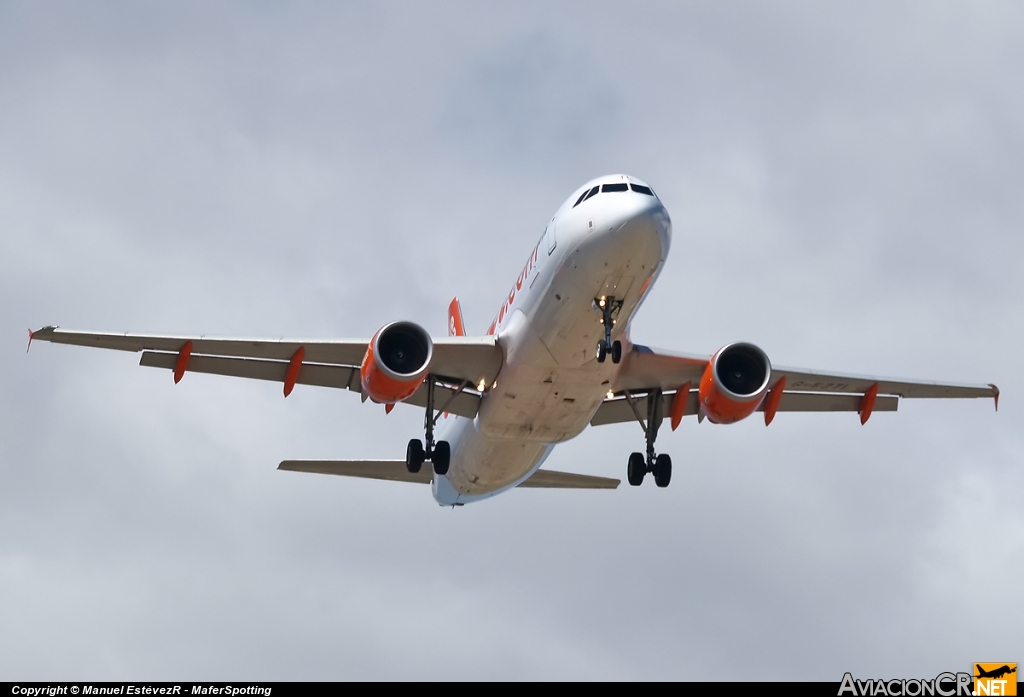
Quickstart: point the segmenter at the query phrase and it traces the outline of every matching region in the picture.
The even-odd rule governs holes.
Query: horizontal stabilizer
[[[517,486],[524,488],[555,488],[578,489],[616,489],[620,483],[619,479],[601,477],[556,471],[539,469],[526,480]]]
[[[418,473],[409,473],[404,460],[287,460],[280,463],[278,470],[284,470],[334,475],[383,480],[422,483],[427,484],[431,482],[433,475],[430,464],[426,463]]]
[[[426,462],[418,474],[409,473],[404,460],[287,460],[280,463],[279,470],[304,472],[403,482],[430,483],[433,476],[430,464]],[[518,486],[528,488],[616,489],[621,480],[615,479],[540,469]]]

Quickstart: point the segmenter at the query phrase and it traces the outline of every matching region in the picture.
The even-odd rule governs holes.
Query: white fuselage
[[[439,437],[452,445],[451,463],[447,475],[433,477],[432,493],[440,505],[459,505],[488,497],[521,483],[539,467],[556,444],[574,437],[585,429],[607,393],[621,364],[596,361],[596,347],[606,334],[596,300],[613,297],[623,300],[612,330],[612,341],[621,340],[624,354],[630,349],[628,324],[661,268],[671,242],[671,221],[658,197],[631,190],[601,192],[574,206],[581,195],[598,185],[631,183],[644,186],[639,180],[618,175],[599,178],[578,189],[556,212],[490,328],[505,357],[495,383],[486,391],[474,420],[455,416],[445,419]]]

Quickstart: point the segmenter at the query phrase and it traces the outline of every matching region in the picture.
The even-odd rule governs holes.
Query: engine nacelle
[[[701,380],[699,388],[699,407],[704,415],[713,423],[724,424],[734,423],[747,417],[756,411],[767,394],[771,375],[771,366],[767,355],[757,346],[747,343],[735,343],[723,347],[710,360]]]
[[[394,404],[410,397],[419,387],[428,372],[432,357],[432,342],[428,333],[420,326],[410,322],[395,322],[385,326],[376,333],[369,343],[360,368],[361,385],[364,394],[377,403]]]

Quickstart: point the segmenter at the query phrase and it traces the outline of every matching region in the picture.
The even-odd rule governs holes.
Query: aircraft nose
[[[618,201],[614,210],[610,211],[604,222],[604,230],[613,236],[629,243],[643,246],[660,248],[660,257],[663,261],[668,253],[671,241],[671,223],[668,213],[660,201],[656,197],[631,193],[628,200]]]

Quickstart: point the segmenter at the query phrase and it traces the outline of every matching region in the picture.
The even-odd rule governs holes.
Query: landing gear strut
[[[434,435],[433,430],[438,418],[452,400],[464,390],[468,382],[461,383],[435,415],[434,408],[434,394],[436,382],[433,376],[427,376],[426,381],[426,407],[424,421],[425,438],[423,443],[417,439],[410,440],[407,447],[406,460],[407,470],[411,473],[419,472],[424,461],[430,459],[435,475],[446,475],[449,468],[451,452],[450,444],[446,441],[434,441]]]
[[[639,487],[648,471],[654,475],[656,485],[662,488],[667,487],[671,481],[672,465],[670,456],[666,454],[656,455],[655,450],[655,442],[663,417],[662,408],[663,398],[662,390],[656,389],[647,394],[647,420],[642,418],[636,404],[636,400],[627,390],[625,394],[626,400],[644,431],[646,438],[646,455],[636,452],[631,454],[628,461],[627,478],[630,485]]]
[[[611,316],[622,307],[622,300],[611,297],[603,297],[594,300],[595,306],[602,314],[601,322],[604,326],[605,332],[605,337],[602,341],[598,342],[596,356],[598,362],[603,363],[610,352],[613,363],[618,364],[621,359],[622,346],[620,341],[611,342],[611,330],[616,320]]]

